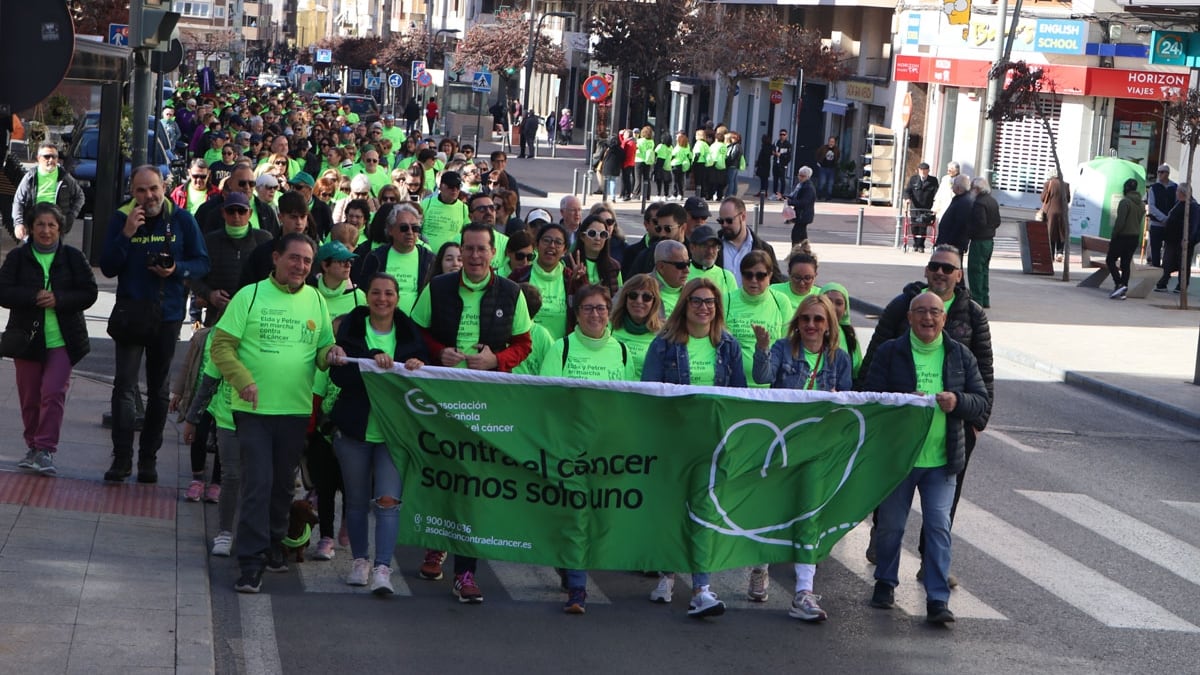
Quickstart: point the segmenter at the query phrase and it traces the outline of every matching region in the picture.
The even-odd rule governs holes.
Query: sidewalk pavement
[[[40,673],[151,672],[212,673],[215,667],[205,520],[217,507],[183,502],[182,492],[190,478],[188,452],[173,421],[167,424],[157,485],[105,485],[100,479],[110,460],[109,432],[99,423],[109,408],[111,373],[91,372],[104,367],[101,355],[112,351],[103,327],[113,301],[113,281],[100,279],[101,299],[87,314],[94,354],[80,364],[72,378],[55,479],[26,474],[13,468],[25,452],[15,386],[1,393],[0,442],[0,672]],[[1191,384],[1200,314],[1172,309],[1179,296],[1153,293],[1146,299],[1108,300],[1108,289],[1086,289],[1048,277],[1023,275],[1012,242],[999,246],[991,269],[992,308],[988,311],[996,356],[1046,371],[1117,402],[1200,429],[1200,390]],[[816,223],[810,229],[820,263],[818,281],[842,281],[853,295],[854,323],[865,329],[907,282],[922,279],[926,255],[900,252],[890,246],[896,216],[889,207],[864,207],[864,246],[852,245],[859,204],[819,203]],[[546,198],[525,197],[523,207],[547,206],[555,210],[583,153],[577,146],[563,149],[564,159],[511,160],[512,173],[525,183],[548,187]],[[777,202],[770,202],[760,234],[786,255],[788,233]],[[638,204],[617,203],[618,216],[631,236],[641,231]],[[1,360],[0,382],[14,382],[12,361]],[[1015,226],[1006,223],[1000,237],[1014,237]],[[68,238],[78,246],[79,232]]]

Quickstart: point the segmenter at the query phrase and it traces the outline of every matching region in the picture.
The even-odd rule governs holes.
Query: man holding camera
[[[161,445],[168,404],[168,376],[184,313],[185,281],[207,275],[210,269],[209,256],[195,218],[185,209],[178,208],[165,196],[162,178],[157,167],[146,165],[135,168],[131,176],[131,201],[119,208],[110,220],[100,262],[101,272],[108,278],[117,277],[116,303],[108,327],[115,344],[115,374],[111,401],[112,417],[113,462],[103,479],[119,483],[131,476],[138,374],[144,354],[145,358],[148,399],[140,439],[137,480],[141,483],[157,483],[156,456]]]

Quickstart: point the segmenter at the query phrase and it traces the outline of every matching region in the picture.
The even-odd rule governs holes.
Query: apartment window
[[[211,13],[211,3],[207,2],[189,1],[175,2],[175,10],[184,16],[191,17],[208,18]]]
[[[214,18],[221,19],[225,18],[225,6],[217,6],[213,8],[213,14]]]

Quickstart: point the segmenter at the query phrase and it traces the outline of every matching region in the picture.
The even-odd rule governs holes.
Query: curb
[[[1200,414],[1153,398],[1076,371],[1064,370],[1052,364],[1047,363],[1028,353],[1003,347],[993,347],[994,356],[1053,375],[1068,385],[1106,398],[1119,405],[1141,411],[1164,420],[1200,430]],[[883,311],[883,307],[851,297],[851,310],[866,315],[879,316]]]

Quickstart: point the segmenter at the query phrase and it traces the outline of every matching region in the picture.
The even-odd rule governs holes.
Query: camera
[[[149,267],[172,268],[175,264],[175,260],[172,254],[164,251],[147,255],[146,266]]]

